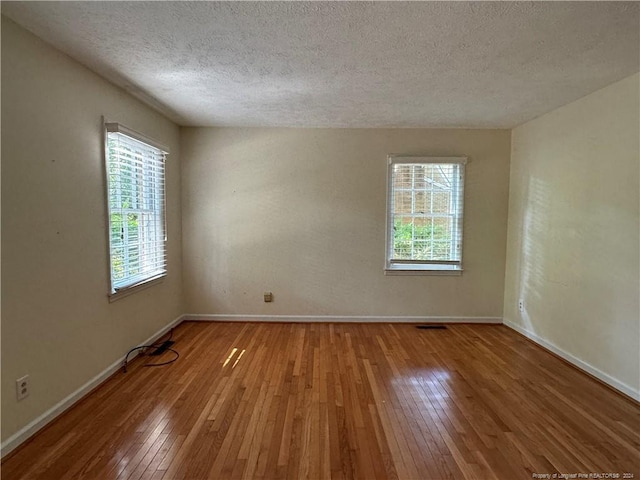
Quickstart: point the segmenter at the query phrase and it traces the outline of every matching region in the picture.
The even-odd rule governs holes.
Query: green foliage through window
[[[425,225],[417,225],[411,222],[403,222],[397,219],[394,223],[394,239],[393,237],[394,258],[405,260],[424,260],[447,259],[450,254],[450,231],[443,226],[429,223]]]

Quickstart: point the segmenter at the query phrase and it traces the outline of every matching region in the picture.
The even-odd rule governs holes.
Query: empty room
[[[217,479],[640,479],[640,2],[356,2],[2,1],[1,8],[1,468],[2,480]]]

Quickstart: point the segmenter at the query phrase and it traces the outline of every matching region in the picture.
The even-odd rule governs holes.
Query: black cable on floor
[[[150,367],[167,365],[176,361],[179,357],[179,352],[171,348],[168,348],[164,351],[169,351],[173,352],[176,356],[172,359],[171,360],[159,363],[151,364],[146,364],[143,366],[147,367]]]
[[[169,333],[169,338],[163,341],[161,336],[159,340],[149,345],[143,345],[132,348],[125,356],[123,364],[123,372],[126,373],[127,371],[128,359],[130,354],[138,350],[143,350],[141,355],[145,355],[146,349],[157,348],[166,342],[170,341],[173,336],[173,327]],[[157,366],[162,366],[167,365],[176,361],[179,357],[179,352],[171,348],[166,348],[166,351],[170,351],[174,353],[175,357],[169,361],[152,364],[145,364],[144,366],[150,367]]]

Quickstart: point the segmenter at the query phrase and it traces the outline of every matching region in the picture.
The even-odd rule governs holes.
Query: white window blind
[[[130,288],[166,275],[165,170],[165,157],[168,149],[116,123],[106,123],[106,149],[110,258],[111,284],[111,293],[115,294],[122,290]]]
[[[387,257],[386,264],[386,271],[427,271],[454,272],[462,270],[462,241],[465,157],[421,157],[389,156],[388,187]]]

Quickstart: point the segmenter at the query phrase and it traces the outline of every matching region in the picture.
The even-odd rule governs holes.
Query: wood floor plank
[[[450,325],[446,329],[418,330],[410,324],[284,324],[184,322],[174,332],[175,347],[181,355],[178,361],[164,367],[145,368],[148,357],[134,359],[126,373],[119,372],[2,462],[2,480],[44,480],[297,479],[530,479],[535,474],[629,474],[628,478],[640,478],[640,407],[501,325]]]

